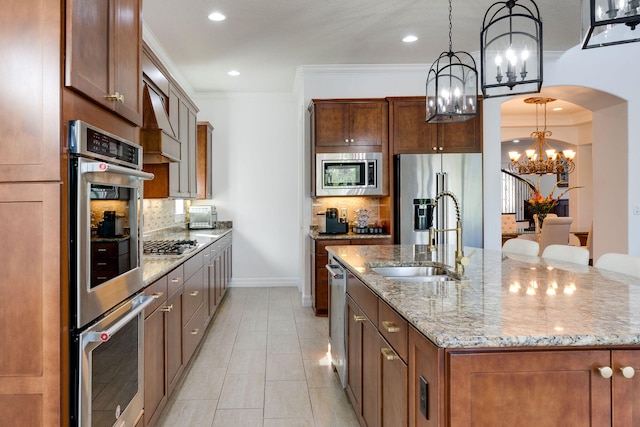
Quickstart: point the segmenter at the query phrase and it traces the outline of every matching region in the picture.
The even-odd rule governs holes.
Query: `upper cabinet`
[[[313,100],[310,109],[312,114],[313,138],[316,152],[331,151],[357,152],[364,151],[383,151],[383,147],[387,147],[388,137],[388,105],[385,99],[346,99],[344,100]]]
[[[390,124],[389,133],[393,154],[461,153],[482,152],[482,103],[479,97],[478,114],[473,118],[464,122],[446,123],[426,123],[426,112],[425,97],[401,97],[399,98],[387,98],[389,105]]]
[[[67,0],[66,29],[65,85],[81,93],[94,102],[114,112],[137,126],[141,125],[141,85],[142,79],[140,59],[140,49],[142,37],[141,12],[141,0]]]
[[[198,122],[197,127],[197,152],[198,156],[197,161],[197,199],[210,199],[213,197],[212,190],[213,179],[212,178],[212,149],[213,139],[212,141],[213,126],[208,122]]]
[[[169,73],[157,57],[145,44],[143,48],[142,68],[143,72],[143,119],[140,134],[140,142],[144,150],[144,170],[155,174],[154,180],[145,181],[144,196],[148,198],[195,198],[197,194],[197,113],[198,109]]]

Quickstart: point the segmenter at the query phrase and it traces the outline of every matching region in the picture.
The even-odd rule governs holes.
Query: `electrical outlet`
[[[419,410],[427,420],[429,419],[428,414],[428,383],[424,377],[420,376],[419,379],[419,395],[420,393]]]
[[[633,215],[640,215],[640,206],[634,206],[633,209]]]

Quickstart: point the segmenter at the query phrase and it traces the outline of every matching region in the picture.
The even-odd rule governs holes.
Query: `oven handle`
[[[324,266],[329,272],[332,278],[337,280],[345,278],[344,277],[344,273],[343,271],[339,271],[337,270],[342,270],[340,265],[332,264],[328,264]]]
[[[137,299],[139,300],[139,305],[124,316],[110,327],[103,331],[97,331],[88,333],[84,342],[105,342],[109,340],[111,336],[117,332],[139,314],[147,307],[152,304],[156,299],[152,296],[141,296]]]
[[[83,164],[83,173],[96,172],[110,172],[122,175],[132,176],[138,178],[145,180],[150,180],[154,179],[154,174],[129,168],[103,162],[92,162]]]

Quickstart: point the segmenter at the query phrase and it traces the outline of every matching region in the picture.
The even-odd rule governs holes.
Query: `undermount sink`
[[[399,266],[395,267],[374,267],[372,270],[390,280],[401,281],[435,281],[440,280],[444,281],[449,280],[456,280],[446,269],[438,266]]]

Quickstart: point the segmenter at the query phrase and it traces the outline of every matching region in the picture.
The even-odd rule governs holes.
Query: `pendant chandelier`
[[[584,49],[640,41],[640,29],[636,30],[636,28],[640,23],[640,0],[590,0],[590,27],[584,41],[582,48]]]
[[[573,160],[575,157],[575,151],[571,150],[565,150],[558,152],[549,145],[546,138],[552,135],[552,132],[546,129],[546,104],[557,100],[553,98],[537,97],[524,99],[525,103],[532,104],[536,104],[536,130],[531,133],[531,137],[535,137],[536,141],[529,149],[525,151],[525,157],[515,151],[509,152],[510,161],[509,166],[509,171],[516,174],[536,174],[540,175],[551,174],[567,174],[573,172],[575,168]],[[541,131],[538,126],[538,106],[544,105],[544,126]]]
[[[540,92],[543,80],[542,39],[542,23],[537,6],[533,0],[509,0],[504,2],[497,2],[491,5],[485,14],[481,34],[481,88],[484,98]]]
[[[439,58],[433,63],[428,73],[426,85],[426,122],[460,122],[473,118],[477,113],[477,96],[478,92],[477,79],[477,73],[475,61],[469,53],[463,51],[453,52],[452,45],[452,2],[449,0],[449,50],[440,54]]]

